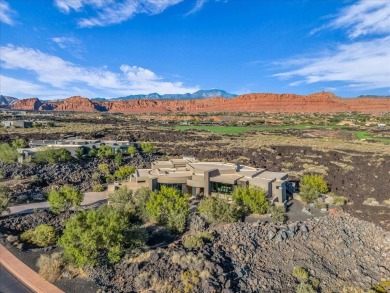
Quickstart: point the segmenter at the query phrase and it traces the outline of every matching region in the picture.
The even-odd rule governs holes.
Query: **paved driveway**
[[[15,214],[20,213],[30,213],[34,211],[34,209],[47,209],[49,208],[49,204],[46,200],[45,202],[34,203],[19,205],[11,207],[10,208],[10,212],[8,213],[3,213],[3,215]],[[84,196],[84,200],[80,205],[85,207],[93,205],[98,205],[105,202],[107,200],[108,196],[108,192],[104,191],[106,192],[86,192]]]

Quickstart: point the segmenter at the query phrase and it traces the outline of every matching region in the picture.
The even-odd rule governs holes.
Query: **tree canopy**
[[[50,208],[53,212],[58,213],[67,210],[71,208],[75,208],[79,207],[84,198],[84,194],[73,187],[68,185],[64,185],[57,190],[52,190],[49,192],[48,199]]]
[[[232,195],[232,199],[242,208],[245,214],[255,213],[258,214],[263,214],[267,212],[270,206],[268,201],[266,197],[266,193],[263,189],[251,186],[247,186],[245,187],[239,187],[235,189]]]

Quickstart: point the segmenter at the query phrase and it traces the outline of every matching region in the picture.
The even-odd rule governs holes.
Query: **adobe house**
[[[228,196],[239,186],[255,186],[264,189],[274,203],[284,204],[287,200],[286,185],[288,174],[279,172],[271,172],[264,169],[251,167],[238,164],[219,162],[200,162],[193,158],[185,158],[181,159],[171,159],[167,161],[156,161],[151,165],[151,169],[137,169],[130,179],[130,182],[138,183],[141,186],[147,186],[152,190],[159,190],[162,186],[173,187],[178,189],[184,193],[188,193],[194,196],[202,194],[206,196],[215,194]]]
[[[14,127],[15,128],[28,128],[33,127],[33,123],[31,121],[19,120],[12,120],[8,121],[2,121],[1,123],[3,127],[8,128]]]

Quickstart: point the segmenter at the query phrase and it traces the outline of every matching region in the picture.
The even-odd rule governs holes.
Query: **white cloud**
[[[346,28],[348,31],[348,36],[351,38],[355,38],[360,36],[376,34],[390,34],[390,1],[386,0],[361,0],[355,4],[347,7],[340,12],[333,21],[332,21],[324,28],[331,28],[335,29]]]
[[[82,8],[88,7],[94,9],[97,15],[93,17],[81,18],[78,22],[79,26],[82,27],[105,26],[122,22],[127,20],[137,14],[143,13],[152,15],[161,13],[166,9],[183,1],[184,0],[105,0],[55,0],[56,5],[63,13],[69,13],[73,10],[77,12],[82,12]]]
[[[298,78],[289,84],[295,86],[303,84],[311,84],[321,82],[342,82],[343,87],[358,89],[367,89],[390,88],[390,21],[390,2],[382,0],[372,1],[364,0],[366,1],[360,1],[343,9],[331,22],[318,30],[329,29],[345,29],[347,34],[353,41],[346,44],[338,44],[327,50],[325,49],[314,57],[302,56],[284,62],[284,66],[292,69],[273,75],[280,78],[287,79]],[[356,37],[366,37],[357,42]]]
[[[189,15],[195,13],[200,10],[203,6],[208,0],[197,0],[194,7],[185,15]]]
[[[29,81],[19,81],[25,85],[22,88],[28,89],[26,82],[31,85],[36,84],[43,86],[50,91],[65,93],[69,96],[81,90],[89,94],[89,97],[99,96],[110,97],[117,97],[118,95],[139,94],[145,94],[153,92],[157,92],[162,94],[171,93],[182,93],[193,92],[199,89],[198,87],[185,87],[182,82],[174,82],[166,81],[150,70],[136,66],[131,66],[124,64],[120,66],[120,71],[114,72],[101,68],[91,68],[79,66],[56,56],[44,53],[40,51],[29,48],[17,47],[12,45],[8,45],[0,48],[2,68],[9,70],[20,70],[33,72],[36,77],[36,82]],[[1,89],[4,93],[11,90],[11,83],[9,79]]]
[[[8,3],[4,0],[0,0],[0,22],[2,22],[9,25],[13,25],[14,24],[14,20],[13,19],[16,14],[14,10],[12,10]]]

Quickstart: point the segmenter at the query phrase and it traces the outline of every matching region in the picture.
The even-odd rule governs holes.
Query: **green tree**
[[[137,152],[137,148],[136,150],[135,146],[129,146],[127,151],[129,151],[127,152],[131,155],[135,155]]]
[[[135,167],[131,166],[122,166],[124,167],[120,167],[116,172],[115,170],[114,177],[118,180],[123,180],[127,178],[136,171]]]
[[[59,213],[66,210],[70,209],[71,207],[75,208],[79,207],[84,198],[84,194],[73,187],[68,185],[64,185],[57,190],[51,190],[49,193],[48,198],[50,209],[55,213]]]
[[[7,194],[8,192],[8,188],[4,185],[0,185],[0,214],[5,211],[9,211],[9,202],[10,200]]]
[[[41,151],[36,152],[34,156],[34,161],[38,163],[49,163],[53,164],[54,163],[65,162],[69,161],[73,158],[72,157],[69,151],[63,148],[59,148],[49,147]]]
[[[149,200],[146,204],[147,211],[150,218],[162,225],[166,226],[173,232],[178,233],[182,233],[185,228],[187,218],[189,214],[189,200],[190,196],[187,194],[181,195],[177,189],[168,187],[162,186],[160,191],[152,192],[150,196]]]
[[[17,161],[18,157],[18,155],[17,150],[6,143],[2,143],[1,145],[0,143],[0,161],[4,162],[5,163],[11,163]]]
[[[120,166],[122,163],[122,161],[123,157],[121,152],[118,152],[115,156],[115,164],[116,166]]]
[[[16,149],[21,148],[26,148],[28,144],[27,143],[24,139],[20,138],[15,140],[12,143],[12,147]]]
[[[81,267],[87,264],[94,265],[98,265],[98,256],[104,256],[112,263],[119,261],[125,249],[133,249],[144,245],[145,238],[143,231],[137,226],[130,223],[128,218],[125,214],[106,206],[95,210],[84,211],[78,214],[67,221],[62,235],[58,242],[59,246],[63,247],[65,257],[73,263]]]
[[[154,145],[152,143],[148,142],[142,142],[141,145],[142,152],[146,154],[152,154],[154,150]]]
[[[308,175],[304,175],[300,182],[300,195],[303,201],[307,203],[309,203],[314,201],[322,194],[320,193],[325,193],[328,191],[328,187],[325,181],[320,175],[314,174],[310,174]]]
[[[267,212],[269,208],[269,202],[266,197],[266,193],[263,189],[251,186],[245,187],[239,187],[235,189],[232,195],[232,199],[242,208],[245,214],[249,214],[254,213],[259,214],[263,214]]]
[[[97,156],[98,150],[95,148],[91,148],[88,152],[88,156],[92,158]]]
[[[47,122],[47,127],[51,127],[49,128],[55,127],[55,123],[51,121]]]
[[[75,152],[76,156],[78,160],[82,160],[86,152],[86,149],[82,146],[81,146],[77,148],[76,147]]]
[[[100,158],[110,158],[114,157],[114,151],[112,147],[105,145],[101,145],[98,150],[97,155]]]
[[[41,247],[45,247],[55,245],[57,241],[57,235],[56,231],[54,227],[46,224],[42,224],[33,229],[31,229],[26,231],[21,235],[21,239],[23,242],[27,242],[35,245]]]
[[[229,223],[238,221],[241,218],[242,214],[239,207],[235,203],[231,204],[226,200],[221,198],[215,197],[207,197],[199,202],[198,209],[199,214],[209,223],[213,224],[224,223]]]

